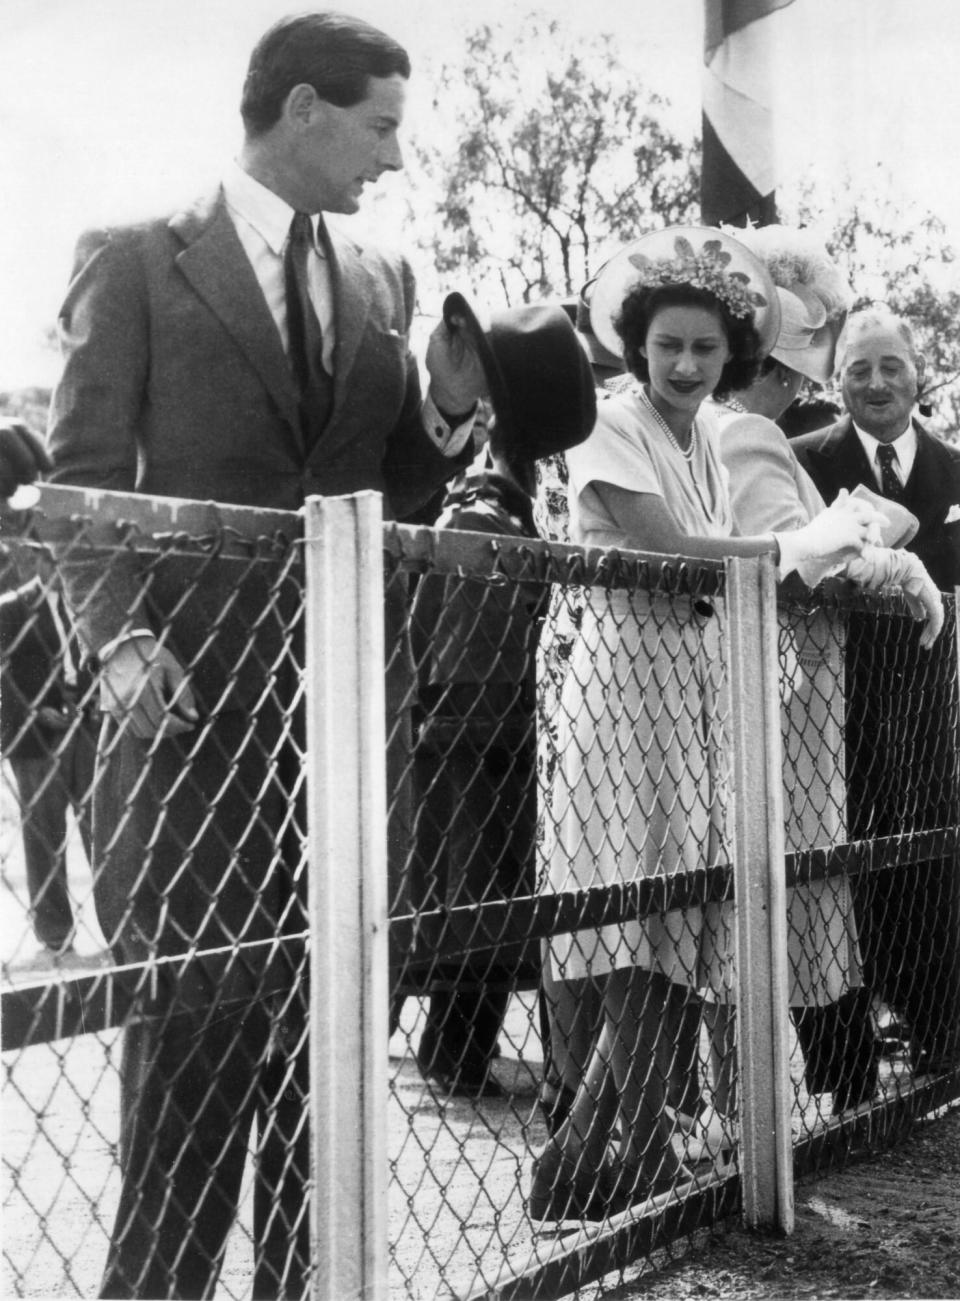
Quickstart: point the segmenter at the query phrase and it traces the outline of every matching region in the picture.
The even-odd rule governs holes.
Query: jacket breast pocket
[[[394,333],[381,330],[368,330],[359,359],[359,364],[363,371],[363,382],[368,391],[371,386],[379,401],[392,404],[401,401],[406,388],[408,361],[408,338],[406,334]]]

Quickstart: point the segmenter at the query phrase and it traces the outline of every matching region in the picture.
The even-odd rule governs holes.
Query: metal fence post
[[[346,497],[307,499],[305,510],[307,771],[311,968],[311,1120],[315,1191],[312,1214],[314,1268],[311,1292],[316,1301],[379,1301],[387,1296],[388,1180],[386,1137],[388,1086],[388,1016],[383,567],[380,495],[368,492]]]
[[[792,1232],[794,1221],[789,1059],[787,925],[776,582],[772,556],[729,560],[728,565],[729,648],[734,795],[734,885],[736,901],[738,1027],[743,1213],[746,1225]]]

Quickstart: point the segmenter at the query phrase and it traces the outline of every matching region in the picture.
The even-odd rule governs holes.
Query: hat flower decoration
[[[713,227],[678,226],[650,232],[626,245],[600,268],[595,279],[590,306],[593,331],[605,348],[622,358],[622,341],[616,328],[626,296],[634,290],[686,285],[710,295],[736,319],[750,320],[758,333],[760,355],[767,355],[776,341],[780,325],[780,301],[773,282],[761,260],[731,236]]]
[[[649,287],[678,283],[686,283],[709,292],[726,306],[733,317],[742,318],[754,316],[756,309],[767,306],[767,300],[758,290],[751,288],[750,278],[742,272],[731,268],[732,255],[723,248],[719,239],[707,239],[698,252],[686,236],[678,235],[674,241],[675,257],[654,259],[640,252],[630,255],[628,261],[640,272],[635,284]]]

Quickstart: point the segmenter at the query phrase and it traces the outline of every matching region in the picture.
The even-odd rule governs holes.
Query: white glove
[[[827,569],[860,554],[864,546],[878,537],[878,529],[886,522],[884,516],[870,503],[853,497],[845,490],[841,490],[834,502],[801,529],[775,534],[780,553],[779,572],[781,579],[803,565],[805,579],[810,570],[809,562],[816,562],[818,568]]]
[[[846,576],[869,590],[898,586],[913,616],[926,622],[919,643],[925,649],[929,649],[938,637],[944,625],[944,611],[942,597],[919,558],[914,553],[867,545],[860,555],[846,565]]]

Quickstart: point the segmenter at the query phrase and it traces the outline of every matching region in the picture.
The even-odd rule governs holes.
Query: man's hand
[[[10,499],[18,489],[33,483],[40,474],[48,473],[52,466],[42,441],[20,421],[0,418],[0,498]],[[34,503],[19,503],[15,501],[10,504],[16,509]]]
[[[133,734],[142,739],[152,739],[162,731],[169,736],[192,731],[198,719],[193,693],[187,682],[183,668],[171,652],[158,644],[153,636],[143,634],[121,642],[110,655],[103,667],[100,692],[102,710],[118,720],[128,719]]]
[[[430,394],[438,409],[446,415],[458,415],[471,411],[478,399],[487,395],[487,383],[478,354],[469,339],[465,328],[466,322],[453,318],[449,327],[442,319],[430,335],[426,353],[426,364],[430,377]]]

